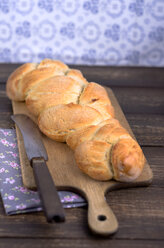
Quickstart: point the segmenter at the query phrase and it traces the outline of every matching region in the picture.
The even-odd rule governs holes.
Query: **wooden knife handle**
[[[33,170],[36,183],[39,194],[42,202],[42,206],[48,222],[53,222],[53,221],[57,222],[61,222],[65,221],[65,215],[64,210],[59,197],[56,187],[48,169],[48,168],[44,159],[33,158],[31,163],[32,163]]]

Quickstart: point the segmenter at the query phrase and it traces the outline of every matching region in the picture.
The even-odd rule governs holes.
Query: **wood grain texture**
[[[48,248],[46,247],[52,248],[56,247],[61,248],[71,248],[69,247],[84,248],[91,247],[98,248],[103,245],[103,248],[123,248],[127,247],[140,248],[159,248],[164,246],[164,241],[160,241],[152,240],[154,241],[142,240],[105,240],[99,239],[93,240],[77,239],[71,240],[73,239],[58,239],[54,238],[49,240],[45,239],[17,239],[11,238],[13,239],[9,239],[3,238],[5,239],[1,239],[1,246],[4,248],[8,248],[12,246],[12,248],[30,248],[28,247],[35,248]]]
[[[112,87],[112,89],[122,109],[125,114],[131,114],[135,112],[137,114],[164,114],[164,87],[163,89],[155,88],[157,89],[150,88],[132,87],[134,88],[126,87],[121,87],[123,88],[117,87]],[[1,87],[6,85],[5,84],[0,84],[0,97],[4,103],[0,105],[0,109],[8,111],[9,107],[11,106],[10,101],[6,96],[5,87]]]
[[[72,68],[73,68],[81,70],[89,82],[94,81],[98,83],[103,84],[110,87],[114,87],[119,86],[123,87],[128,86],[133,87],[137,86],[138,87],[164,87],[164,81],[163,83],[164,73],[164,69],[159,67],[154,68],[148,67],[123,67],[101,66],[95,66],[73,65],[68,65]],[[2,64],[1,62],[0,69],[0,83],[4,83],[6,82],[8,77],[15,69],[21,65],[22,64]]]
[[[159,247],[163,248],[161,241],[163,239],[164,225],[164,219],[163,206],[164,205],[163,188],[160,191],[160,187],[164,187],[163,173],[161,173],[161,168],[163,172],[164,156],[163,148],[153,147],[145,147],[144,152],[148,159],[154,174],[154,179],[152,185],[147,188],[136,188],[112,192],[107,194],[106,197],[111,207],[118,218],[120,227],[118,232],[114,235],[114,239],[107,241],[101,238],[101,242],[107,242],[107,244],[116,244],[112,242],[117,239],[117,246],[122,245],[123,240],[128,245],[129,238],[135,242],[129,245],[135,245],[140,239],[145,245],[148,244],[154,246],[154,244],[159,243]],[[53,244],[54,236],[58,241],[58,246],[62,242],[68,242],[71,246],[77,248],[72,244],[76,244],[75,240],[80,238],[85,239],[85,247],[90,247],[92,241],[97,246],[97,241],[88,230],[87,223],[87,208],[70,209],[66,210],[66,216],[67,220],[65,225],[55,225],[53,227],[46,223],[43,213],[25,214],[14,216],[5,216],[2,205],[0,205],[0,237],[9,237],[8,240],[12,237],[17,237],[30,238],[34,238],[28,242],[33,246],[33,239],[37,240],[45,237],[49,244]]]
[[[125,247],[129,248],[136,247],[154,248],[158,247],[163,248],[164,244],[163,236],[164,230],[164,215],[163,211],[164,201],[163,191],[164,185],[164,175],[163,171],[164,165],[164,147],[162,138],[164,134],[161,128],[163,121],[163,111],[161,107],[163,103],[160,87],[164,87],[164,68],[148,68],[147,72],[142,68],[119,68],[115,67],[111,76],[116,79],[113,82],[113,90],[137,139],[141,145],[146,147],[142,147],[154,174],[153,183],[147,188],[135,188],[110,192],[105,196],[108,202],[113,211],[116,215],[119,222],[119,231],[113,236],[107,239],[96,237],[90,232],[87,223],[87,208],[66,209],[66,223],[52,226],[46,223],[43,213],[36,213],[24,214],[13,216],[5,216],[3,206],[0,200],[0,235],[1,239],[0,243],[0,247],[73,247],[71,248],[84,247],[86,248],[104,246],[102,247]],[[5,84],[0,84],[0,91],[4,91],[0,98],[0,128],[12,128],[14,125],[10,118],[11,112],[11,105],[4,94]],[[94,81],[99,81],[103,84],[108,84],[109,74],[111,74],[110,68],[96,68],[97,73],[95,75],[95,68],[87,67],[83,67],[82,71]],[[0,67],[0,75],[1,83],[5,81],[8,76],[18,65],[5,65]],[[122,78],[122,69],[125,75]],[[142,100],[140,102],[140,93]],[[131,102],[129,105],[129,98]]]
[[[12,128],[10,129],[14,128],[15,130],[15,125],[14,124],[11,120],[11,114],[13,113],[9,112],[5,112],[3,113],[4,112],[0,113],[0,128],[8,129]]]
[[[135,114],[127,114],[125,115],[137,140],[141,146],[154,146],[158,147],[159,146],[163,146],[164,144],[163,125],[164,119],[163,115],[149,115],[137,114],[133,113]],[[1,113],[0,124],[0,128],[15,128],[15,126],[10,117],[12,115],[12,111],[10,112],[3,112]]]
[[[135,112],[137,114],[156,114],[156,115],[160,114],[164,114],[164,88],[158,89],[160,88],[152,88],[132,87],[134,88],[126,87],[121,87],[123,88],[117,87],[112,87],[113,91],[118,101],[121,105],[123,112],[127,114],[131,114]]]
[[[141,114],[143,115],[135,114],[127,114],[126,116],[129,123],[132,128],[134,133],[137,137],[138,142],[143,146],[164,146],[164,115],[153,115]]]
[[[164,147],[143,147],[143,151],[153,171],[153,181],[151,185],[151,187],[157,187],[164,188],[164,172],[163,174],[164,168]]]
[[[110,237],[110,239],[132,239],[155,240],[153,239],[163,240],[164,224],[164,211],[163,207],[164,203],[164,193],[163,188],[159,188],[146,187],[140,188],[123,189],[118,191],[114,191],[107,194],[106,198],[117,218],[119,223],[119,231],[115,235]],[[24,214],[17,216],[5,216],[1,205],[0,210],[0,216],[1,220],[0,225],[0,237],[4,237],[41,238],[56,238],[65,239],[69,237],[71,239],[82,238],[90,240],[96,238],[90,231],[87,224],[87,208],[82,208],[66,209],[66,223],[58,223],[53,225],[46,223],[43,213]]]
[[[164,132],[164,117],[163,110],[164,112],[163,101],[164,101],[163,92],[161,89],[143,88],[130,88],[124,87],[126,88],[114,88],[113,90],[122,109],[130,125],[132,130],[138,141],[141,146],[164,146],[164,135],[160,134]],[[6,96],[4,88],[3,90],[0,90],[0,100],[2,104],[0,104],[0,111],[1,115],[0,122],[0,128],[13,128],[14,124],[10,120],[10,116],[12,113],[12,109],[11,102]],[[139,100],[141,95],[142,101]]]
[[[112,190],[116,188],[120,188],[140,186],[145,186],[150,184],[152,179],[152,173],[150,168],[147,162],[145,164],[144,169],[142,173],[138,179],[134,182],[128,183],[121,183],[114,181],[102,182],[98,182],[90,178],[82,173],[77,167],[74,158],[73,153],[67,145],[57,142],[55,142],[44,136],[42,136],[48,155],[49,159],[47,163],[49,169],[54,180],[56,186],[60,189],[65,189],[67,190],[72,189],[76,192],[81,193],[85,197],[88,202],[89,207],[88,210],[88,224],[90,228],[94,233],[102,235],[108,235],[116,232],[118,228],[118,224],[115,216],[110,208],[106,203],[104,199],[104,195],[108,190]],[[35,187],[32,170],[25,153],[23,145],[23,141],[20,133],[18,127],[17,129],[18,144],[22,171],[23,181],[25,186],[29,188],[33,188]],[[110,99],[115,109],[115,114],[117,119],[119,120],[123,127],[127,129],[130,134],[134,137],[131,129],[127,122],[125,117],[112,91],[108,87],[107,91]],[[30,116],[30,114],[26,108],[25,103],[13,102],[13,110],[14,114],[18,114],[22,113],[26,114]]]

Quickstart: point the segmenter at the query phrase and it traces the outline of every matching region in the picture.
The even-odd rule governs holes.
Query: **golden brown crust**
[[[110,100],[106,91],[104,88],[96,83],[90,82],[92,83],[89,83],[82,93],[79,99],[79,103],[85,105],[92,107],[96,109],[102,114],[103,118],[104,119],[108,119],[112,117],[114,117],[114,109],[112,105],[111,104]]]
[[[57,71],[59,72],[63,72],[65,74],[69,69],[69,67],[65,64],[60,61],[57,60],[45,59],[43,60],[42,60],[38,66],[38,69],[43,68],[51,68],[49,67],[53,68],[57,73]]]
[[[120,138],[129,138],[131,137],[128,133],[119,123],[116,119],[112,119],[112,122],[101,127],[94,138],[94,140],[100,140],[109,143],[114,144],[118,142]]]
[[[32,63],[28,63],[24,64],[16,69],[9,77],[7,81],[6,89],[7,95],[10,99],[17,101],[23,101],[25,100],[25,96],[27,92],[30,88],[32,86],[36,83],[38,83],[38,82],[56,75],[63,75],[67,73],[69,69],[68,66],[61,62],[56,60],[47,59],[43,59],[40,64]]]
[[[66,142],[69,147],[73,150],[75,150],[77,146],[85,141],[88,141],[92,139],[93,137],[93,136],[97,130],[98,129],[98,125],[94,126],[95,125],[91,125],[86,127],[85,127],[81,129],[77,130],[72,133],[68,134],[67,139],[66,137]]]
[[[7,96],[11,99],[17,101],[24,101],[24,98],[22,98],[22,95],[19,88],[20,87],[19,84],[21,79],[28,73],[36,68],[37,64],[33,63],[26,63],[16,69],[9,77],[7,81],[6,90]]]
[[[12,73],[8,80],[6,89],[8,97],[13,100],[21,101],[26,100],[26,106],[33,115],[38,116],[38,124],[41,131],[50,138],[62,142],[66,142],[75,152],[75,159],[80,169],[91,177],[97,180],[108,180],[113,179],[126,182],[135,180],[141,174],[144,164],[144,156],[139,145],[120,124],[118,120],[114,119],[114,109],[106,91],[103,87],[96,83],[88,83],[79,70],[71,69],[62,62],[49,59],[45,59],[39,64],[29,63],[25,64]]]
[[[96,83],[92,82],[90,82],[84,90],[81,96],[80,97],[80,103],[83,104],[91,104],[95,102],[96,101],[98,101],[105,104],[111,104],[110,100],[105,89],[101,86]]]
[[[63,105],[59,105],[45,109],[41,113],[38,120],[38,125],[42,132],[52,139],[63,142],[67,141],[66,140],[67,135],[71,132],[89,125],[94,125],[98,124],[101,120],[102,117],[100,113],[94,109],[87,106],[82,106],[77,104],[69,103],[71,104]]]
[[[75,149],[75,159],[78,166],[84,173],[97,180],[100,180],[104,181],[109,180],[113,178],[113,174],[111,169],[110,168],[109,163],[110,157],[109,159],[111,147],[111,145],[105,142],[99,141],[86,141],[82,143]]]
[[[85,127],[81,129],[77,130],[72,133],[68,134],[66,141],[66,142],[71,149],[74,150],[75,150],[77,146],[85,141],[93,140],[96,139],[98,131],[103,127],[108,124],[112,125],[112,123],[115,127],[116,123],[118,125],[120,125],[118,121],[115,119],[109,119],[104,121],[103,121],[96,125],[93,125]],[[99,140],[101,140],[100,138]]]
[[[36,86],[44,81],[49,79],[54,76],[60,75],[64,75],[64,73],[63,72],[59,72],[54,69],[55,68],[49,67],[43,67],[38,69],[38,68],[32,71],[25,75],[23,79],[20,82],[20,89],[22,94],[22,98],[26,99],[25,98],[27,94],[28,92],[29,91],[30,91]],[[44,86],[45,88],[45,85]]]
[[[78,70],[69,70],[67,74],[67,77],[69,77],[73,79],[79,83],[82,87],[86,86],[88,84],[87,80],[83,77],[82,73]]]
[[[60,104],[77,103],[79,95],[81,91],[81,87],[80,86],[77,82],[72,79],[65,76],[55,76],[41,82],[34,87],[29,91],[26,99],[26,103],[27,107],[33,115],[38,116],[41,112],[43,110],[49,107],[58,105]]]
[[[112,163],[114,174],[114,178],[119,181],[134,181],[141,173],[142,172],[145,161],[143,153],[140,147],[136,141],[132,139],[120,139],[114,146],[112,150]]]

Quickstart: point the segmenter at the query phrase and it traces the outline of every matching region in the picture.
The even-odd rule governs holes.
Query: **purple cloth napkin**
[[[6,214],[9,215],[29,212],[42,211],[41,202],[39,197],[38,192],[29,190],[23,186],[19,157],[17,144],[16,133],[14,129],[0,129],[0,190],[3,203]],[[58,192],[59,196],[64,208],[68,208],[85,206],[87,204],[85,200],[80,196],[74,193],[65,191]]]

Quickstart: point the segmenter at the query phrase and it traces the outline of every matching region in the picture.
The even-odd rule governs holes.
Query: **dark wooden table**
[[[77,66],[75,67],[81,69],[89,81],[95,81],[110,86],[113,90],[139,143],[142,147],[146,157],[154,173],[154,177],[152,185],[148,187],[125,189],[112,192],[107,195],[107,200],[118,219],[119,225],[119,231],[113,236],[106,238],[101,238],[93,235],[90,231],[87,225],[87,208],[66,209],[66,217],[67,221],[65,223],[47,224],[44,216],[42,212],[38,213],[24,214],[13,216],[5,216],[3,206],[0,200],[0,247],[31,247],[70,247],[74,248],[89,247],[108,247],[112,248],[121,247],[135,247],[147,248],[164,247],[164,114],[164,68],[129,68],[95,67]],[[0,66],[0,128],[13,128],[14,126],[10,118],[12,112],[11,101],[6,97],[5,90],[5,83],[8,76],[19,64],[12,65],[2,64]]]

